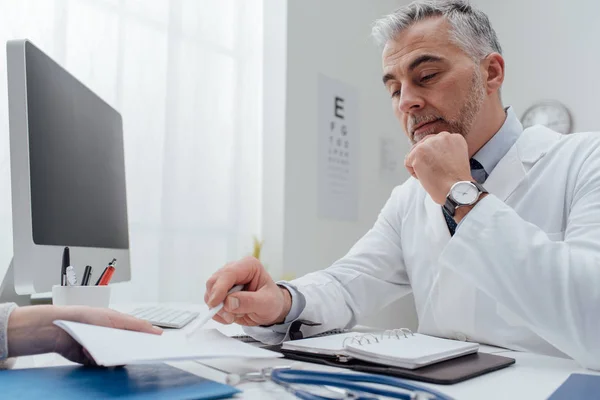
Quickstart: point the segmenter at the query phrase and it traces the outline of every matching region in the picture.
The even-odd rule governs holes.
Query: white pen
[[[224,304],[223,302],[210,309],[206,315],[198,322],[194,329],[187,333],[186,337],[189,338],[192,336],[200,329],[220,311],[223,308]],[[233,293],[243,290],[244,285],[236,285],[231,289],[227,292],[227,296]]]

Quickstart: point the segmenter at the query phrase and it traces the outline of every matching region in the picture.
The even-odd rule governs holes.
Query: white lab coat
[[[450,236],[440,206],[434,203],[417,180],[411,178],[393,191],[372,229],[341,259],[328,269],[310,274],[291,282],[306,298],[306,306],[299,318],[322,323],[318,328],[302,328],[306,335],[338,327],[350,326],[413,290],[421,333],[500,346],[513,349],[552,355],[569,356],[587,368],[600,369],[600,133],[559,134],[541,126],[525,129],[515,144],[493,170],[484,185],[490,193],[465,218],[454,236]]]

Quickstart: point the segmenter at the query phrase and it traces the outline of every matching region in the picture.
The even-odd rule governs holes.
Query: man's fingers
[[[223,270],[227,268],[233,264],[235,264],[235,262],[230,262],[226,264],[208,279],[206,283],[206,289],[204,297],[204,302],[208,304],[209,297],[215,282],[218,280],[220,275]]]
[[[267,296],[265,292],[260,290],[256,292],[239,292],[228,295],[225,301],[224,308],[225,311],[235,314],[246,314],[255,313],[259,311],[266,311],[276,305],[269,302],[272,296]]]
[[[414,157],[413,151],[411,151],[406,157],[404,161],[404,163],[405,167],[410,174],[415,178],[418,179],[416,175],[415,171],[412,165]]]
[[[258,326],[259,324],[250,318],[249,315],[243,315],[235,318],[235,323],[245,326]]]
[[[226,310],[221,309],[217,315],[225,322],[225,323],[230,324],[234,322],[235,318],[235,316],[231,313],[225,311]]]
[[[232,323],[236,323],[240,325],[247,326],[257,326],[260,324],[253,320],[247,315],[234,315],[226,312],[227,315],[231,315],[233,319],[229,319],[229,317],[226,321],[223,317],[218,314],[213,317],[213,320],[222,324],[228,325]]]
[[[404,163],[406,169],[414,178],[418,179],[415,169],[415,163],[417,160],[419,154],[423,154],[423,146],[427,141],[432,139],[439,135],[448,134],[447,132],[441,132],[438,134],[431,134],[424,137],[416,144],[412,148],[405,158]]]
[[[414,161],[415,155],[420,146],[420,143],[416,143],[418,144],[414,145],[406,156],[405,159],[405,166],[411,166],[413,161]]]
[[[256,326],[261,325],[249,317],[251,316],[242,314],[236,315],[228,313],[224,313],[232,318],[225,319],[220,315],[216,315],[212,318],[217,322],[227,325],[234,323],[244,326]]]
[[[244,259],[225,267],[219,272],[216,275],[216,279],[209,294],[206,303],[209,307],[213,307],[223,302],[229,290],[236,285],[241,284],[246,284],[252,281],[257,273],[257,268],[260,264],[256,262],[252,262],[247,259]]]
[[[210,292],[207,292],[208,298],[206,301],[207,306],[210,308],[214,307],[223,302],[228,291],[237,284],[237,275],[233,269],[229,271],[223,271],[218,274],[217,278],[214,283]]]
[[[216,314],[213,318],[213,320],[222,324],[230,324],[224,320],[219,314]]]
[[[204,297],[204,302],[207,303],[209,298],[209,294],[211,293],[213,285],[217,280],[219,276],[219,271],[218,271],[209,278],[206,283],[206,289]]]
[[[420,140],[418,144],[421,144],[426,142],[426,141],[438,136],[439,135],[443,136],[443,135],[448,134],[450,133],[443,131],[445,132],[440,132],[437,134],[430,134],[424,137]]]
[[[213,318],[216,322],[227,325],[232,323],[236,323],[240,325],[247,326],[257,326],[261,324],[260,320],[256,314],[234,314],[221,311],[220,313],[215,315]],[[223,313],[227,318],[223,318]]]

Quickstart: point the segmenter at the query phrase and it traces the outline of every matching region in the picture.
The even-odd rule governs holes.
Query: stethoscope
[[[337,373],[310,370],[294,369],[287,367],[265,368],[258,372],[253,372],[241,375],[229,374],[227,378],[227,384],[236,385],[243,382],[258,382],[271,381],[287,390],[298,398],[306,400],[338,400],[342,399],[365,400],[378,400],[380,395],[396,399],[419,400],[452,400],[451,398],[437,391],[396,378],[392,377],[370,374],[344,373]],[[323,387],[336,388],[336,396],[329,396],[313,393],[303,388],[296,387],[295,385],[311,385]]]

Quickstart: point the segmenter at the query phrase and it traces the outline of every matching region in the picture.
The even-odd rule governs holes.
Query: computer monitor
[[[91,284],[95,284],[97,278],[112,259],[117,258],[116,270],[111,282],[130,280],[129,244],[122,119],[118,112],[28,40],[12,40],[7,43],[7,60],[13,235],[13,252],[12,270],[15,291],[19,294],[31,294],[51,291],[52,286],[60,284],[63,249],[69,246],[72,264],[80,281],[86,264],[94,268]]]

